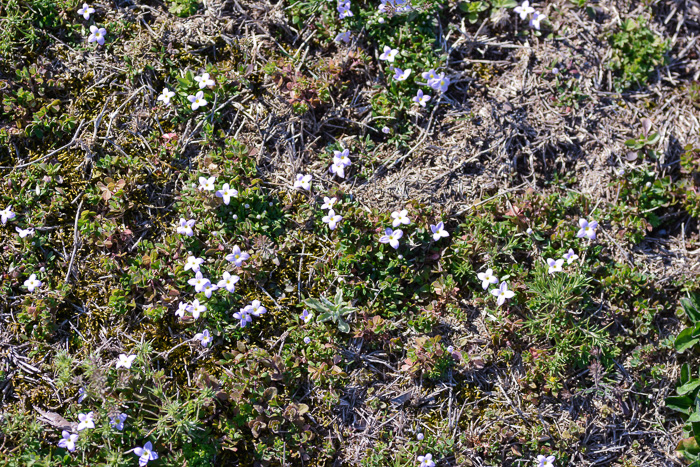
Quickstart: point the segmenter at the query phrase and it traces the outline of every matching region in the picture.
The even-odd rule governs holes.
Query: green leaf
[[[695,326],[691,328],[687,328],[682,331],[679,334],[674,343],[674,346],[677,352],[682,353],[689,348],[690,348],[700,341],[700,338],[692,337],[695,330]]]
[[[309,308],[310,308],[315,311],[321,313],[325,313],[328,311],[328,307],[324,306],[319,300],[313,298],[309,298],[304,301],[304,304]]]
[[[324,322],[328,321],[333,318],[333,315],[331,313],[327,312],[320,314],[317,319],[317,322]]]
[[[687,298],[682,298],[680,301],[682,307],[686,313],[688,317],[694,324],[700,322],[700,304],[697,303],[697,298],[694,294]]]
[[[350,332],[350,325],[345,321],[342,318],[338,320],[338,328],[341,332],[346,333]]]
[[[690,381],[691,376],[690,369],[689,365],[686,363],[682,365],[681,370],[680,381],[681,385],[685,384],[689,381]]]
[[[700,379],[693,379],[687,383],[677,388],[677,392],[679,395],[683,395],[691,393],[695,391],[699,386],[700,388]]]
[[[696,453],[700,452],[700,446],[697,441],[694,437],[689,437],[691,438],[686,438],[681,440],[677,446],[676,450],[682,452],[686,451],[690,453]]]
[[[671,396],[666,398],[665,403],[666,407],[672,410],[683,413],[687,415],[691,415],[691,409],[693,405],[693,399],[690,397],[685,395],[683,396]]]

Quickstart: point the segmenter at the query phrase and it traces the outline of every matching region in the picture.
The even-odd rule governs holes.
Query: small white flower
[[[339,222],[343,219],[343,217],[335,213],[333,209],[330,209],[327,215],[322,218],[323,222],[328,224],[330,230],[334,230]]]
[[[208,105],[207,101],[204,97],[203,91],[199,91],[194,95],[188,96],[188,99],[191,103],[191,107],[193,111],[201,107]]]
[[[24,286],[27,287],[27,288],[29,292],[33,292],[36,288],[41,287],[42,283],[41,281],[36,278],[36,274],[33,274],[24,282]]]
[[[85,429],[94,429],[95,427],[93,419],[94,415],[92,411],[86,414],[79,413],[78,418],[80,422],[77,427],[77,431],[81,431]]]
[[[311,174],[304,175],[302,174],[297,174],[296,179],[294,183],[294,188],[301,188],[308,191],[310,190],[311,182],[312,178],[313,178]]]
[[[212,176],[208,178],[199,176],[199,189],[201,190],[210,191],[214,191],[215,189],[214,182],[215,184],[215,178],[216,177]]]
[[[216,84],[214,80],[209,78],[210,77],[209,73],[204,73],[200,76],[195,76],[194,78],[199,84],[199,88],[202,89],[213,86]]]
[[[564,259],[561,259],[555,260],[551,258],[547,258],[547,263],[549,267],[548,272],[550,273],[548,274],[553,274],[557,272],[562,272],[563,268]]]
[[[398,227],[403,224],[404,225],[409,225],[411,222],[408,216],[408,211],[406,209],[399,211],[395,211],[391,213],[391,217],[393,218],[392,223],[392,227]]]
[[[394,62],[396,56],[399,52],[398,49],[392,49],[392,48],[388,46],[384,46],[383,53],[380,55],[379,59],[391,62]]]
[[[175,93],[167,88],[163,88],[162,92],[157,99],[158,101],[162,101],[165,106],[170,105],[170,99],[175,96]]]
[[[185,264],[184,269],[185,271],[190,270],[191,270],[196,273],[200,271],[200,266],[204,261],[204,259],[195,257],[193,256],[188,256],[188,258]]]
[[[333,197],[334,198],[329,198],[324,196],[324,204],[322,204],[321,209],[325,210],[328,209],[333,209],[333,205],[337,202],[337,198]]]
[[[477,274],[478,279],[482,281],[482,287],[485,291],[489,286],[491,284],[498,284],[498,278],[493,274],[493,270],[490,268],[485,272]]]
[[[574,249],[569,249],[569,251],[563,255],[564,259],[568,260],[567,261],[567,264],[570,264],[576,260],[580,258],[579,257],[573,250]]]
[[[86,20],[90,20],[90,15],[95,12],[95,9],[91,7],[86,3],[84,3],[82,8],[77,11],[78,14],[84,16],[82,17]]]
[[[121,367],[125,368],[130,369],[132,364],[137,357],[136,355],[132,355],[128,356],[125,354],[120,354],[118,358],[118,360],[115,366],[117,369]]]
[[[528,14],[534,13],[536,11],[530,5],[529,7],[529,2],[530,1],[527,0],[523,1],[522,5],[515,8],[514,9],[515,12],[519,14],[522,20],[525,20]]]

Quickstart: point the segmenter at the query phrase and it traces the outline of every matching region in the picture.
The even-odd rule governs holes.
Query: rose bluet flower
[[[207,87],[213,86],[216,84],[214,80],[210,78],[210,74],[206,72],[199,76],[194,76],[194,80],[200,84],[198,84],[200,89],[203,89]]]
[[[340,33],[336,36],[334,40],[337,42],[343,42],[347,44],[351,41],[351,31],[346,31],[341,33]]]
[[[444,73],[440,73],[440,75],[428,81],[428,85],[433,89],[441,92],[445,92],[448,88],[450,83],[450,78],[445,77]]]
[[[235,264],[235,266],[240,267],[242,266],[243,262],[250,258],[250,256],[247,252],[241,251],[240,247],[235,245],[231,254],[227,255],[225,259]]]
[[[500,307],[508,299],[512,298],[515,294],[513,291],[509,290],[506,282],[501,282],[500,287],[496,289],[491,290],[491,294],[497,297],[497,303]]]
[[[585,237],[592,240],[596,238],[596,230],[599,224],[593,219],[590,223],[584,218],[579,219],[579,224],[580,228],[576,236],[579,238]]]
[[[538,467],[554,467],[555,456],[549,456],[545,457],[544,455],[538,455],[537,457]]]
[[[537,30],[540,30],[540,22],[547,18],[546,17],[546,16],[536,11],[533,14],[532,18],[530,20],[530,26]]]
[[[95,427],[93,419],[94,414],[92,411],[85,414],[79,413],[78,418],[80,422],[77,427],[77,431],[81,431],[85,429],[94,429]]]
[[[177,228],[177,233],[182,235],[193,236],[193,231],[192,227],[196,224],[194,219],[186,220],[184,218],[180,218],[179,225]]]
[[[449,237],[449,233],[445,230],[444,225],[442,221],[435,225],[430,225],[431,232],[433,233],[433,237],[434,241],[439,241],[441,237],[442,238],[445,237]]]
[[[397,227],[401,225],[409,225],[411,222],[408,216],[408,211],[405,209],[400,211],[395,211],[391,213],[392,221],[392,227]]]
[[[65,430],[63,430],[62,433],[63,438],[58,442],[58,447],[66,449],[70,452],[74,452],[76,448],[76,443],[79,437],[79,434],[72,434]]]
[[[36,288],[41,287],[42,283],[41,281],[36,278],[36,274],[33,274],[24,282],[24,286],[27,287],[27,288],[29,292],[33,292]]]
[[[114,428],[119,431],[122,431],[124,428],[124,423],[127,418],[127,414],[121,413],[118,414],[112,417],[110,417],[110,426]]]
[[[209,281],[203,286],[202,291],[205,295],[207,298],[211,298],[212,293],[217,290],[218,290],[218,286]]]
[[[9,220],[15,218],[16,214],[11,210],[11,206],[8,206],[8,207],[2,210],[0,210],[0,220],[4,225]]]
[[[312,178],[313,178],[311,174],[304,175],[302,174],[297,174],[296,179],[294,183],[294,188],[302,188],[308,191],[310,190],[311,182]]]
[[[95,12],[95,9],[91,7],[86,3],[84,3],[82,7],[76,12],[80,15],[82,15],[85,20],[89,20],[90,19],[90,15]]]
[[[158,459],[158,455],[153,449],[152,443],[150,442],[146,442],[143,448],[139,447],[135,447],[133,451],[135,455],[139,456],[139,467],[145,467],[149,461]]]
[[[514,11],[520,15],[521,20],[525,20],[528,14],[532,14],[535,10],[529,5],[529,1],[528,0],[524,0],[522,4],[521,5],[514,8]]]
[[[547,258],[546,262],[548,263],[549,269],[548,270],[549,274],[553,274],[557,272],[562,272],[563,268],[564,259],[561,259],[555,260],[551,258]]]
[[[384,46],[383,52],[379,57],[380,60],[388,61],[390,62],[394,62],[396,56],[399,52],[398,49],[392,49],[392,48],[388,46]]]
[[[191,107],[193,111],[197,110],[198,108],[206,106],[208,103],[204,96],[203,91],[199,91],[194,95],[188,95],[188,99],[191,103]]]
[[[206,306],[200,303],[198,299],[194,299],[192,303],[189,310],[195,320],[199,318],[200,314],[206,311]]]
[[[201,271],[198,271],[194,278],[188,280],[188,284],[194,286],[196,292],[203,292],[205,287],[208,284],[210,284],[210,280],[206,278],[202,275]]]
[[[333,209],[333,205],[336,203],[337,199],[334,197],[332,198],[324,197],[324,204],[320,208],[324,210],[329,209],[329,210]]]
[[[190,312],[191,310],[191,305],[188,304],[184,302],[180,302],[178,306],[178,310],[175,311],[176,316],[181,317],[179,318],[183,319],[186,312]]]
[[[570,264],[576,260],[580,257],[575,253],[573,249],[569,249],[569,251],[563,255],[564,259],[568,260],[567,261],[567,264]]]
[[[343,219],[343,217],[335,213],[333,209],[330,209],[327,215],[322,218],[323,222],[328,224],[330,230],[334,230],[339,222]]]
[[[101,45],[104,45],[105,41],[106,29],[104,28],[98,28],[94,25],[91,25],[89,29],[90,29],[90,34],[88,38],[88,43],[97,42]]]
[[[300,318],[304,323],[308,323],[312,318],[313,314],[309,313],[307,309],[304,309],[300,316]]]
[[[394,231],[390,228],[385,229],[385,235],[379,238],[380,243],[389,243],[394,249],[398,249],[399,245],[399,241],[403,234],[402,230],[398,229]]]
[[[243,329],[246,325],[252,322],[252,317],[250,316],[250,312],[248,311],[248,307],[243,307],[245,308],[240,309],[240,311],[233,314],[233,318],[240,320],[240,325]]]
[[[158,96],[157,100],[163,102],[163,104],[167,106],[170,105],[170,99],[175,96],[175,93],[167,88],[163,88],[162,93]]]
[[[195,340],[199,340],[202,346],[206,347],[211,343],[213,339],[210,335],[209,330],[205,330],[200,333],[195,334],[194,338]]]
[[[349,157],[349,149],[345,149],[342,151],[334,151],[333,162],[348,167],[352,164],[352,162]]]
[[[209,191],[214,191],[215,189],[215,178],[216,177],[212,176],[208,178],[200,176],[199,179],[199,188],[200,190]]]
[[[345,178],[345,166],[341,163],[336,162],[334,161],[330,168],[330,172],[335,174],[339,176],[341,178]]]
[[[232,293],[235,291],[235,284],[240,280],[239,276],[230,274],[229,272],[224,272],[223,275],[222,280],[218,282],[217,286],[220,288],[223,288]]]
[[[485,291],[489,286],[491,284],[498,284],[498,278],[493,274],[493,270],[490,268],[485,271],[485,272],[477,274],[478,279],[482,281],[482,287]]]
[[[407,79],[410,75],[412,71],[411,69],[402,70],[402,69],[394,67],[394,79],[397,81],[403,81]]]
[[[417,460],[421,463],[420,464],[419,467],[435,467],[435,463],[432,459],[432,455],[431,454],[427,454],[423,456],[418,456]]]
[[[426,107],[427,102],[431,99],[431,95],[425,95],[422,90],[418,89],[416,97],[413,97],[413,101],[418,104],[422,107]]]
[[[221,190],[216,191],[215,195],[223,199],[224,204],[229,205],[231,197],[238,198],[238,191],[234,189],[230,188],[229,184],[225,183]]]
[[[437,78],[438,75],[437,74],[434,69],[430,69],[429,71],[421,73],[421,77],[427,81]]]
[[[123,367],[127,369],[130,369],[134,361],[137,357],[136,355],[131,355],[127,356],[126,354],[120,354],[118,358],[118,360],[115,366],[116,369]]]
[[[196,273],[200,271],[200,265],[206,261],[202,258],[198,258],[193,256],[188,256],[188,258],[185,264],[184,269],[185,271],[190,270],[191,270]]]
[[[253,300],[250,305],[247,306],[248,312],[254,316],[258,317],[265,313],[267,311],[265,307],[260,304],[262,303],[258,300]]]
[[[28,236],[33,236],[35,232],[34,228],[22,229],[18,227],[15,228],[21,238],[25,238]]]

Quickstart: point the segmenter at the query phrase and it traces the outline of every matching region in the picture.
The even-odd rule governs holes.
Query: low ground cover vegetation
[[[386,0],[285,0],[278,2],[223,0],[117,0],[92,4],[74,0],[8,0],[0,6],[0,430],[0,461],[7,466],[501,466],[700,466],[700,86],[700,5],[696,2],[478,1]]]

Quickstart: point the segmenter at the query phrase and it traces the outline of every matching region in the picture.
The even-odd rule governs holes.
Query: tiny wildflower
[[[445,237],[449,237],[449,233],[444,229],[444,222],[440,222],[436,225],[430,225],[431,230],[433,234],[433,238],[435,242],[441,240],[439,239]]]
[[[354,16],[351,10],[350,11],[351,6],[350,1],[345,0],[345,1],[341,0],[338,5],[337,10],[339,13],[339,19],[343,19],[347,17],[351,17]]]
[[[76,448],[76,443],[79,437],[79,434],[72,434],[65,430],[61,432],[63,437],[58,443],[58,447],[66,449],[70,452],[74,452]]]
[[[427,95],[424,94],[422,90],[418,89],[416,97],[413,97],[413,101],[418,104],[422,107],[426,107],[427,102],[431,99],[431,96]]]
[[[84,3],[82,8],[81,8],[76,12],[80,15],[82,15],[85,20],[89,20],[90,19],[90,15],[95,12],[95,9],[91,7],[86,3]]]
[[[532,18],[530,20],[530,26],[537,30],[540,30],[540,22],[547,18],[546,17],[546,16],[540,13],[535,11],[533,14]]]
[[[199,83],[199,89],[203,89],[207,87],[213,86],[216,84],[214,80],[209,78],[210,77],[209,73],[203,73],[202,75],[194,77],[194,80]]]
[[[308,191],[310,190],[311,182],[312,178],[313,178],[311,174],[304,175],[302,174],[297,174],[296,179],[294,183],[294,188],[303,188],[303,189]]]
[[[334,197],[332,198],[324,197],[324,203],[321,207],[321,209],[325,210],[327,209],[332,210],[334,205],[338,199]]]
[[[199,188],[200,190],[209,191],[214,191],[215,189],[214,185],[215,181],[215,177],[213,176],[212,176],[208,178],[200,176],[199,179]]]
[[[491,294],[497,297],[497,303],[500,307],[508,299],[512,298],[515,294],[513,291],[509,290],[506,282],[501,282],[500,287],[496,289],[491,290]]]
[[[349,157],[349,149],[345,149],[342,151],[334,151],[333,161],[334,163],[343,165],[345,167],[349,167],[352,163]]]
[[[196,224],[194,219],[186,220],[184,218],[180,218],[179,225],[177,228],[177,233],[182,235],[193,236],[193,231],[192,227]]]
[[[590,223],[584,218],[579,219],[579,224],[580,228],[576,236],[579,238],[585,237],[589,239],[596,239],[596,231],[598,224],[594,219]]]
[[[410,75],[412,71],[411,69],[402,70],[399,68],[394,68],[394,74],[395,72],[394,79],[397,81],[403,81],[407,79]]]
[[[524,0],[521,6],[516,7],[515,6],[514,11],[520,15],[521,20],[525,20],[528,15],[535,12],[534,8],[531,7],[528,0]]]
[[[323,222],[328,224],[330,230],[334,230],[339,222],[343,219],[343,217],[335,213],[333,209],[328,210],[328,215],[324,216],[322,219]]]
[[[424,437],[423,433],[418,433],[416,436],[416,438],[420,441],[421,441],[425,438]]]
[[[124,423],[127,418],[127,414],[121,413],[118,414],[112,417],[110,417],[110,426],[114,428],[119,431],[122,431],[124,428]]]
[[[399,240],[403,235],[403,231],[399,229],[394,231],[390,228],[386,228],[385,235],[379,239],[380,243],[389,243],[394,249],[398,249],[399,245]]]
[[[574,249],[569,249],[569,251],[563,255],[564,259],[568,260],[567,261],[567,264],[570,264],[576,260],[580,258],[579,257],[573,250]]]
[[[82,403],[85,398],[86,398],[87,394],[84,388],[82,387],[80,387],[78,393],[78,399],[77,401],[79,404]]]
[[[157,100],[163,102],[163,104],[167,106],[170,105],[170,99],[175,96],[175,93],[167,88],[162,89],[162,93],[158,96]]]
[[[398,227],[403,224],[404,225],[409,225],[411,222],[408,216],[408,211],[404,209],[400,211],[395,211],[390,214],[393,219],[392,224],[393,227]]]
[[[380,56],[379,59],[381,60],[388,61],[393,63],[397,54],[399,53],[398,49],[392,49],[392,48],[388,46],[384,46],[383,52]]]
[[[235,266],[240,267],[242,266],[243,262],[250,258],[250,256],[247,252],[241,251],[240,246],[239,248],[236,244],[233,248],[233,252],[225,257],[226,260],[235,264]]]
[[[432,459],[432,455],[431,454],[427,454],[424,456],[418,456],[417,460],[421,463],[420,464],[419,467],[435,467],[435,463]]]
[[[176,316],[177,316],[181,319],[183,319],[186,312],[192,311],[191,310],[191,305],[188,304],[184,302],[180,302],[178,306],[178,310],[175,311]]]
[[[240,280],[239,276],[230,274],[229,272],[224,272],[223,275],[222,280],[217,283],[218,288],[223,288],[232,293],[235,291],[235,284]]]
[[[191,270],[196,273],[200,271],[200,266],[204,261],[204,259],[195,257],[193,256],[188,256],[188,258],[185,264],[184,269],[185,271],[190,270]]]
[[[437,74],[436,74],[435,70],[431,69],[429,71],[421,73],[421,77],[427,81],[437,78]]]
[[[529,228],[526,231],[526,232],[528,235],[532,235],[534,233],[532,229],[532,228],[527,227]]]
[[[27,236],[31,236],[35,234],[34,228],[22,229],[18,227],[15,228],[21,238],[26,238]]]
[[[427,84],[433,89],[442,92],[446,92],[450,84],[450,78],[445,77],[444,73],[439,73],[441,74],[433,79],[429,80]]]
[[[341,163],[334,161],[330,168],[330,172],[340,177],[341,178],[345,178],[345,167],[346,166]]]
[[[191,107],[193,111],[197,110],[199,108],[207,105],[208,103],[204,98],[204,96],[203,91],[199,91],[194,95],[190,95],[189,94],[188,99],[191,103]]]
[[[307,345],[311,343],[311,341],[310,337],[306,336],[303,340],[306,345],[307,343]]]
[[[158,459],[158,454],[153,451],[153,447],[151,441],[146,442],[143,448],[137,446],[133,451],[135,455],[139,456],[139,466],[143,467],[147,465],[149,461]]]
[[[392,131],[391,130],[388,126],[384,126],[382,129],[382,131],[384,134],[388,134]]]
[[[7,221],[14,218],[17,215],[12,211],[11,210],[11,205],[3,210],[0,210],[0,220],[2,224],[6,224]]]
[[[548,274],[553,274],[557,272],[562,272],[563,268],[564,259],[561,259],[555,260],[551,258],[547,258],[547,263],[549,267],[548,272],[550,273]]]
[[[217,290],[218,290],[218,286],[214,284],[207,280],[207,283],[203,286],[202,291],[205,295],[207,298],[211,298],[212,293]]]
[[[210,335],[209,331],[208,330],[204,330],[203,332],[195,334],[194,338],[195,340],[199,340],[202,346],[206,347],[211,343],[213,339]]]
[[[79,432],[85,429],[94,429],[95,427],[93,419],[94,415],[92,411],[85,414],[79,413],[78,418],[80,422],[76,428]]]
[[[200,303],[198,299],[195,299],[190,306],[189,310],[195,320],[199,318],[200,314],[206,311],[206,306]]]
[[[231,197],[238,198],[238,191],[234,189],[230,188],[229,184],[225,183],[221,190],[216,191],[215,195],[218,197],[223,198],[224,204],[229,205]]]
[[[198,271],[194,278],[188,280],[188,284],[194,286],[196,292],[203,292],[205,287],[208,284],[210,284],[210,280],[206,278],[202,275],[201,271]]]
[[[233,314],[233,318],[240,320],[240,324],[241,328],[247,327],[246,326],[246,325],[252,322],[252,317],[250,316],[250,312],[248,311],[248,307],[243,307],[245,308],[240,309],[240,311]]]
[[[90,27],[90,34],[88,38],[88,43],[97,42],[101,45],[104,45],[105,41],[106,29],[104,28],[98,28],[92,24]]]
[[[137,357],[136,355],[132,355],[128,356],[125,354],[120,354],[118,358],[118,360],[115,366],[116,369],[123,367],[127,369],[130,369],[134,361]]]
[[[491,284],[498,284],[498,278],[493,274],[493,270],[490,268],[485,272],[477,274],[478,279],[482,281],[482,287],[485,291],[489,286]]]
[[[27,287],[27,288],[29,292],[33,292],[36,288],[41,287],[42,284],[43,283],[36,278],[36,274],[32,274],[24,283],[24,286]]]
[[[544,455],[538,455],[537,459],[538,465],[538,467],[554,467],[555,456],[549,456],[545,457]]]
[[[347,31],[340,33],[336,36],[334,40],[337,42],[343,42],[347,44],[351,41],[352,36],[350,31]]]
[[[262,306],[260,301],[258,300],[253,300],[250,305],[246,307],[250,313],[254,316],[258,317],[267,312],[266,308]]]
[[[304,323],[308,323],[312,318],[312,314],[307,311],[309,310],[305,309],[304,309],[300,316],[300,318]]]

